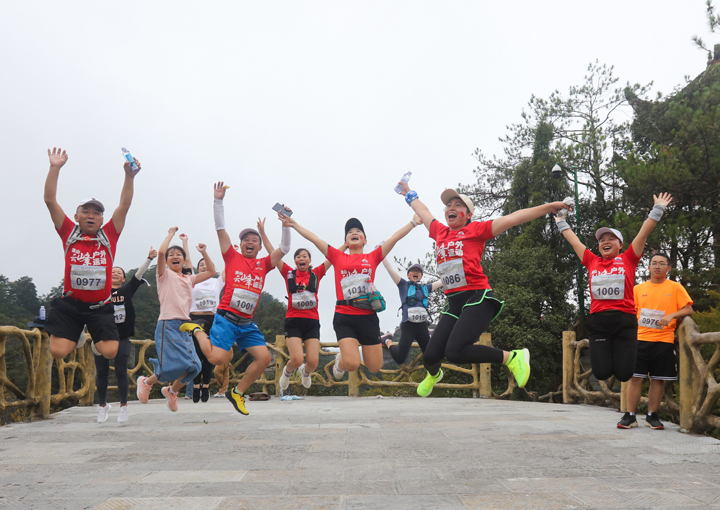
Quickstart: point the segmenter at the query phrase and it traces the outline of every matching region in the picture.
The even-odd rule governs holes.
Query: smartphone
[[[292,215],[292,211],[289,211],[283,207],[280,203],[276,203],[272,208],[273,210],[282,214],[289,217]]]

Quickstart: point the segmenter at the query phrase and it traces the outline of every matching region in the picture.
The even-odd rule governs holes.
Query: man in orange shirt
[[[665,391],[665,381],[677,380],[677,369],[674,333],[679,320],[693,313],[692,301],[687,292],[679,283],[667,279],[667,274],[671,268],[669,257],[661,252],[652,256],[650,266],[651,279],[634,287],[634,297],[638,322],[638,337],[637,358],[635,372],[628,385],[627,394],[628,410],[617,425],[618,428],[628,429],[637,426],[635,412],[641,395],[643,379],[649,375],[650,380],[648,412],[645,425],[654,429],[665,429],[658,418],[657,412]]]

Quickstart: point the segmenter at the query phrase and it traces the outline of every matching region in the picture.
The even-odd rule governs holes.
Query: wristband
[[[649,218],[657,222],[659,222],[663,215],[666,209],[666,206],[659,204],[655,204],[653,208],[650,212],[648,216],[648,218]]]
[[[410,191],[405,195],[405,200],[408,205],[412,205],[411,204],[412,201],[419,198],[417,193],[414,191]]]
[[[411,221],[412,225],[413,223],[413,228],[418,226],[420,224],[415,222],[414,218],[412,218]]]
[[[564,230],[566,230],[570,229],[570,227],[566,220],[562,219],[562,220],[556,222],[556,226],[561,234]]]

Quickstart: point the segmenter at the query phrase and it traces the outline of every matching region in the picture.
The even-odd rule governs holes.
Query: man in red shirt
[[[93,340],[95,353],[111,360],[117,354],[119,337],[114,318],[114,308],[110,298],[112,290],[112,268],[118,238],[124,227],[126,216],[132,201],[135,176],[141,167],[137,160],[138,171],[133,171],[129,161],[124,164],[125,178],[119,205],[115,210],[110,221],[103,225],[104,205],[94,198],[81,201],[76,210],[73,221],[66,215],[56,198],[57,186],[60,170],[68,160],[67,152],[59,148],[48,149],[50,165],[44,188],[44,199],[55,227],[63,242],[65,254],[64,287],[63,296],[52,300],[45,327],[50,335],[50,349],[54,358],[61,360],[76,348],[78,340],[86,324]]]

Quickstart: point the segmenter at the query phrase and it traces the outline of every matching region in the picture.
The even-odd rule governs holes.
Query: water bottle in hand
[[[404,174],[400,180],[401,182],[408,183],[410,178],[412,174],[412,172],[408,172]],[[402,186],[399,184],[397,184],[394,189],[395,192],[399,194],[402,192]]]
[[[133,157],[129,151],[124,147],[122,147],[121,150],[124,157],[130,164],[133,171],[137,171],[140,169],[139,168],[135,162]]]

